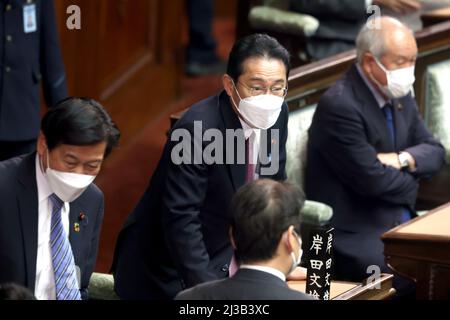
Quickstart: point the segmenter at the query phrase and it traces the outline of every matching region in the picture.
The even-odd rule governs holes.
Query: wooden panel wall
[[[159,115],[179,94],[180,55],[183,51],[180,34],[184,1],[180,0],[165,1],[161,0],[56,0],[55,5],[62,48],[68,79],[70,95],[87,96],[100,100],[109,111],[123,133],[122,144],[126,142],[153,118]],[[66,26],[67,15],[66,10],[69,5],[78,5],[81,10],[81,30],[69,30]]]

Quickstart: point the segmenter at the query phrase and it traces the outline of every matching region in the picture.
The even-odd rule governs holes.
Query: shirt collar
[[[381,95],[377,89],[367,77],[364,73],[359,64],[356,65],[356,66],[359,73],[366,85],[368,87],[375,99],[380,108],[383,108],[389,100],[387,100]]]
[[[268,273],[273,275],[274,276],[275,276],[284,282],[286,281],[286,276],[279,270],[271,267],[254,265],[246,265],[244,264],[239,267],[241,269],[248,269],[260,271]]]
[[[41,170],[40,163],[39,155],[37,153],[36,155],[36,162],[35,160],[36,166],[36,177],[38,193],[38,201],[40,202],[46,199],[53,193],[50,187],[44,174]]]
[[[239,120],[241,124],[242,128],[244,132],[244,135],[246,140],[250,137],[252,133],[255,133],[255,136],[259,136],[260,130],[260,129],[251,127],[244,121],[239,117]]]

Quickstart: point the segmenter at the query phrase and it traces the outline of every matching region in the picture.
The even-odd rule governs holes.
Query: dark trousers
[[[2,161],[22,155],[30,153],[36,151],[36,140],[31,140],[27,141],[0,141],[0,161]]]
[[[214,0],[187,0],[187,10],[189,22],[189,42],[187,50],[187,63],[197,62],[206,63],[214,62],[217,60],[216,51],[216,42],[212,33],[212,25],[214,14]]]

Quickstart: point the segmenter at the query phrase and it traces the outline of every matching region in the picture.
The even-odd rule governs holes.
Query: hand
[[[401,166],[398,158],[398,154],[396,153],[381,153],[377,155],[378,160],[383,164],[387,166],[389,166],[399,170],[401,170]]]
[[[306,278],[307,273],[307,269],[302,267],[296,267],[296,269],[287,276],[287,281],[290,281],[295,280],[293,281],[305,280]]]
[[[406,14],[414,12],[420,9],[421,7],[419,0],[374,0],[373,3],[374,5],[378,5],[389,9],[398,14]]]

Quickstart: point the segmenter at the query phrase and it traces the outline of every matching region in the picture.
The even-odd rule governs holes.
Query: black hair
[[[89,98],[71,97],[60,102],[46,113],[41,123],[41,129],[45,137],[47,145],[50,151],[62,144],[81,146],[93,145],[105,141],[107,144],[105,152],[105,157],[109,155],[113,147],[117,145],[120,138],[120,132],[116,125],[101,104],[94,100]]]
[[[17,284],[11,283],[8,283],[4,284],[0,284],[0,301],[3,300],[36,300],[36,299],[33,293],[27,288]]]
[[[233,216],[232,225],[232,234],[235,241],[236,249],[235,253],[236,259],[242,263],[272,260],[274,256],[283,233],[292,225],[298,233],[301,221],[300,216],[300,211],[304,205],[305,197],[303,191],[291,184],[279,182],[267,179],[259,179],[240,188],[233,198],[230,207],[230,212]]]
[[[290,69],[290,56],[288,51],[274,38],[265,34],[252,34],[237,41],[234,45],[229,55],[227,69],[227,73],[236,83],[243,72],[243,65],[246,60],[252,58],[259,58],[274,59],[282,61],[286,69],[286,77],[287,79]]]

